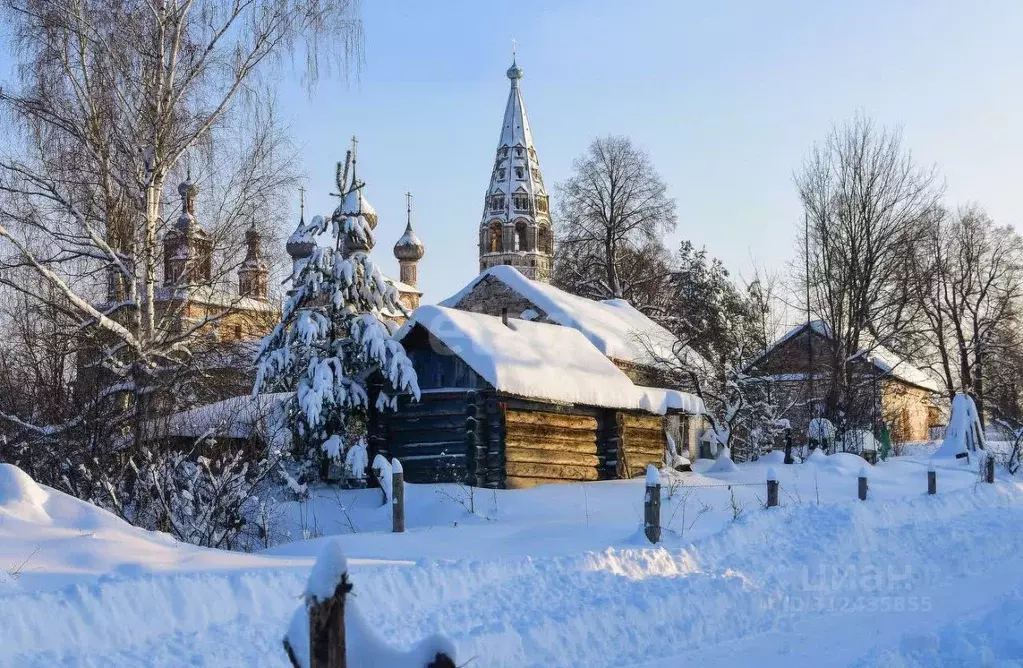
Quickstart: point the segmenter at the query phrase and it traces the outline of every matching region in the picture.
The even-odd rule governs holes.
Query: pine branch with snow
[[[395,286],[388,284],[370,257],[376,215],[362,197],[364,185],[353,176],[347,187],[342,181],[341,203],[328,221],[317,215],[303,232],[313,239],[331,232],[334,247],[316,247],[310,257],[300,262],[292,278],[293,290],[283,309],[281,321],[261,344],[254,392],[292,391],[296,393],[290,415],[299,451],[298,458],[324,476],[330,463],[342,464],[349,449],[363,438],[370,412],[396,409],[399,393],[420,397],[416,374],[401,344],[390,337],[395,327],[388,314],[403,313]]]

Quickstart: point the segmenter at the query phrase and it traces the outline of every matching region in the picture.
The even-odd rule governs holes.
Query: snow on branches
[[[390,337],[397,324],[388,318],[406,312],[397,300],[397,290],[387,282],[370,257],[376,217],[360,193],[365,184],[352,177],[349,183],[346,168],[337,178],[342,201],[328,221],[318,215],[298,232],[308,241],[331,235],[332,247],[316,246],[308,257],[298,261],[292,277],[293,287],[283,309],[281,321],[261,343],[254,393],[273,391],[295,391],[295,399],[290,415],[301,459],[325,472],[326,464],[345,462],[345,454],[364,434],[370,410],[396,409],[398,393],[420,397],[416,374],[401,344]]]

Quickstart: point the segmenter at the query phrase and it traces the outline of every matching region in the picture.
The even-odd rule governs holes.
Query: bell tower
[[[479,256],[481,272],[498,265],[512,265],[528,278],[545,282],[549,282],[553,263],[553,237],[548,194],[545,188],[522,96],[520,83],[524,73],[514,60],[506,74],[511,83],[501,132],[479,229]]]

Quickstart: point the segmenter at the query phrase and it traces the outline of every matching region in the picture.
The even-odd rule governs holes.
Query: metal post
[[[858,480],[858,492],[859,500],[864,501],[867,499],[868,483],[867,472],[865,467],[861,468]]]
[[[928,488],[928,495],[935,495],[937,486],[936,483],[936,472],[932,465],[927,472]]]

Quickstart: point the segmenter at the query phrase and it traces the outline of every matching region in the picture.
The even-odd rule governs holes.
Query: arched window
[[[531,250],[528,237],[528,230],[526,222],[521,220],[516,223],[515,228],[516,250],[521,251],[526,251]]]
[[[541,225],[538,229],[537,249],[542,252],[548,254],[552,254],[553,250],[552,245],[552,236],[549,226],[545,225]]]
[[[500,252],[502,249],[501,239],[502,233],[502,226],[500,221],[493,221],[490,225],[489,252]]]

